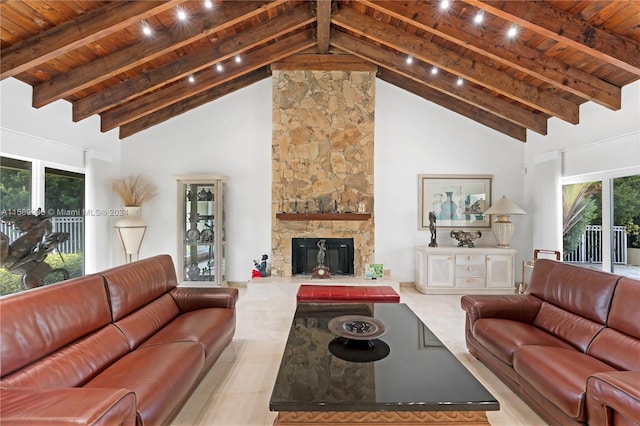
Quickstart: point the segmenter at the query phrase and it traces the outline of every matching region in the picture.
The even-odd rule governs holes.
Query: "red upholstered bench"
[[[390,286],[361,286],[339,285],[315,285],[301,284],[297,293],[297,303],[318,302],[325,302],[338,303],[342,302],[355,303],[400,303],[400,295]]]

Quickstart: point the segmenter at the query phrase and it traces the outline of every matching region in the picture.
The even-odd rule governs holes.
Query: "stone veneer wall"
[[[304,212],[307,204],[309,212],[330,211],[335,200],[341,213],[350,208],[354,213],[359,202],[364,203],[366,213],[373,213],[374,201],[374,173],[373,168],[375,72],[346,71],[273,70],[272,196],[272,273],[280,275],[291,276],[291,239],[308,237],[329,238],[354,238],[354,268],[356,276],[364,274],[364,265],[374,260],[374,216],[364,221],[283,221],[276,218],[278,212],[292,212],[296,201],[298,212]]]

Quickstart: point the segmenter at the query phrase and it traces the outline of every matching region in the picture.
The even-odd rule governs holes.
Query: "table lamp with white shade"
[[[521,215],[527,213],[511,200],[505,196],[503,196],[488,209],[483,214],[496,215],[497,217],[492,229],[497,242],[497,247],[504,248],[510,248],[509,243],[513,235],[515,228],[514,224],[509,219],[509,215]]]

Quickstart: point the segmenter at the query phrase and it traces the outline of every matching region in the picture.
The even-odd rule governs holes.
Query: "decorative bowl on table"
[[[481,231],[477,230],[473,232],[468,232],[460,230],[453,230],[450,232],[450,236],[458,241],[458,247],[465,247],[473,248],[475,240],[476,240],[482,236]]]
[[[386,333],[385,325],[380,321],[372,317],[356,315],[346,315],[334,318],[329,321],[328,326],[329,330],[336,336],[351,340],[371,340],[379,338]]]

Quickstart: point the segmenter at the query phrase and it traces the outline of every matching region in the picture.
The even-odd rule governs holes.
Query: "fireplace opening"
[[[353,238],[292,238],[292,275],[311,275],[312,271],[318,264],[318,254],[319,250],[318,243],[321,239],[326,241],[326,251],[324,264],[330,268],[331,275],[354,275],[354,242]]]

